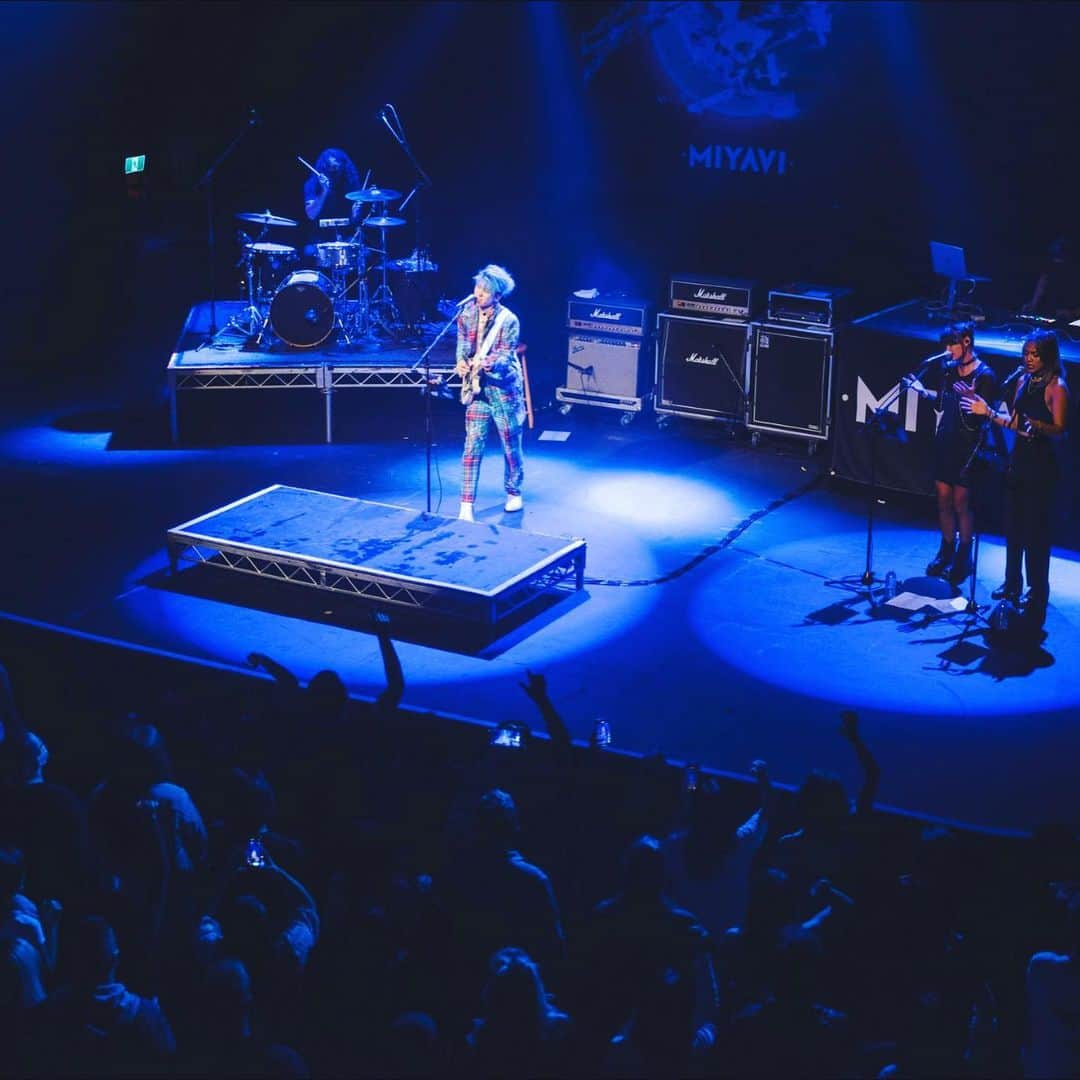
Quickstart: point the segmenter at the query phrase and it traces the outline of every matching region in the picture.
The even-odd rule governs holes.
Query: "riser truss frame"
[[[326,365],[315,367],[280,369],[267,368],[237,369],[174,369],[175,389],[180,390],[286,389],[298,388],[328,391],[346,388],[394,388],[417,389],[425,387],[426,375],[423,368],[342,368]],[[454,370],[449,368],[431,368],[431,378],[449,382]]]
[[[471,619],[494,624],[521,608],[542,593],[569,584],[571,589],[579,589],[584,565],[584,549],[575,549],[494,597],[468,594],[449,588],[414,582],[404,582],[363,572],[325,566],[306,560],[256,553],[244,548],[196,543],[172,533],[167,536],[170,564],[175,574],[181,561],[220,568],[400,607]]]

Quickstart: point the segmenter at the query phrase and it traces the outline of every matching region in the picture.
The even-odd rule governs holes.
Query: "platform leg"
[[[582,552],[577,555],[575,560],[576,566],[576,589],[579,591],[584,588],[585,555],[586,553]]]
[[[325,441],[328,445],[333,442],[332,427],[332,406],[333,384],[333,373],[329,366],[324,364],[317,372],[317,384],[325,399]]]
[[[170,372],[169,377],[169,419],[171,443],[174,447],[178,442],[177,390],[175,373]]]

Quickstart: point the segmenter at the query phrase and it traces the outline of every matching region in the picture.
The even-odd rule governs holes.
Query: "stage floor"
[[[406,679],[405,705],[490,721],[539,718],[520,688],[528,670],[543,672],[574,736],[587,737],[597,716],[607,716],[617,745],[744,775],[752,758],[765,757],[779,782],[796,785],[812,766],[835,769],[853,790],[858,770],[838,731],[840,710],[854,707],[882,768],[881,803],[941,818],[1002,830],[1080,818],[1075,762],[1080,751],[1080,567],[1073,552],[1055,550],[1047,643],[1030,662],[991,653],[969,616],[908,615],[872,605],[852,584],[865,569],[865,493],[836,487],[824,476],[827,454],[808,458],[804,443],[764,437],[757,448],[710,425],[682,420],[661,431],[645,416],[625,428],[606,410],[577,409],[569,418],[542,412],[526,443],[525,512],[504,515],[498,452],[484,463],[477,506],[479,525],[586,539],[589,555],[585,587],[481,645],[390,612]],[[361,437],[352,442],[167,448],[167,441],[115,441],[108,411],[53,410],[11,416],[0,438],[7,504],[19,515],[0,535],[5,612],[240,669],[253,649],[271,655],[304,678],[333,666],[357,695],[375,696],[382,688],[382,662],[370,625],[344,602],[276,581],[251,592],[203,574],[182,589],[169,576],[166,529],[277,483],[412,508],[426,506],[423,416],[394,395],[371,395]],[[873,567],[906,578],[919,575],[937,544],[929,501],[893,498],[877,509]],[[462,428],[460,409],[439,401],[433,450],[434,512],[455,515]],[[1004,554],[1000,538],[988,534],[983,541],[978,600],[1001,581]]]

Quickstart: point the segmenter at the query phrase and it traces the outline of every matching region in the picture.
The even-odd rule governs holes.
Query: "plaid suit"
[[[479,394],[467,408],[465,416],[466,435],[463,456],[461,503],[474,503],[480,467],[487,440],[489,421],[493,421],[501,442],[504,456],[504,486],[508,495],[520,495],[523,479],[522,427],[525,413],[523,376],[516,351],[519,335],[519,319],[507,309],[507,315],[487,355],[493,369],[481,373]],[[457,359],[470,360],[478,349],[479,306],[470,303],[458,317]],[[493,317],[497,317],[501,307],[497,303]]]

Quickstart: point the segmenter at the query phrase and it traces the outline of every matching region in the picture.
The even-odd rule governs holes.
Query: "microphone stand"
[[[403,212],[409,202],[423,190],[433,186],[432,180],[421,166],[405,136],[404,129],[393,105],[387,104],[379,111],[379,117],[406,154],[419,179],[412,189],[397,207],[397,212]],[[421,211],[422,200],[418,198],[415,216],[414,241],[414,255],[419,266],[427,262],[427,250],[422,244]],[[393,124],[388,117],[387,113],[392,113],[394,118]]]
[[[426,512],[431,514],[431,477],[433,434],[431,400],[434,390],[431,377],[430,355],[436,345],[457,320],[465,303],[457,304],[453,314],[410,369],[415,370],[423,364],[424,372],[424,381],[423,394],[425,405],[426,498]]]
[[[198,346],[197,350],[211,343],[216,336],[218,331],[216,316],[216,236],[214,212],[213,189],[214,179],[219,168],[231,155],[250,130],[256,126],[257,118],[252,111],[246,124],[236,135],[207,169],[196,185],[196,189],[201,189],[205,192],[206,198],[210,296],[210,324],[208,334]]]
[[[875,507],[877,499],[877,484],[876,467],[878,438],[891,423],[887,418],[891,413],[891,408],[911,382],[921,381],[939,356],[932,356],[923,361],[915,371],[901,377],[875,410],[869,430],[870,442],[870,488],[868,500],[865,568],[858,582],[867,589],[869,602],[874,606],[873,586],[877,580],[873,567],[873,541],[875,521]]]

